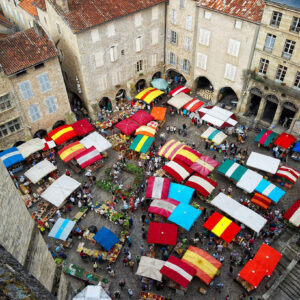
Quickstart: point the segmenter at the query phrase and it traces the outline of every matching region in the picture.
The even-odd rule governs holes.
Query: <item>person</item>
[[[119,283],[119,285],[121,288],[122,290],[124,288],[125,284],[125,280],[123,279],[121,279]]]
[[[117,299],[119,299],[121,294],[120,295],[120,290],[119,292],[118,290],[114,292],[114,297]]]
[[[133,293],[132,289],[128,288],[128,293],[129,297],[133,297]]]
[[[65,175],[70,176],[70,173],[68,169],[66,169]]]
[[[133,273],[134,271],[134,265],[135,265],[134,261],[131,260],[129,263],[129,266],[132,271]]]
[[[98,264],[97,266],[96,260],[93,265],[94,274],[96,272],[97,270]]]

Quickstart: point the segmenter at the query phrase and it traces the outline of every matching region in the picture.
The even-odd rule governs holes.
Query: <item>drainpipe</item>
[[[166,45],[167,29],[167,5],[169,4],[169,0],[166,0],[165,3],[165,8],[164,25],[164,48],[163,52],[164,50],[163,57],[163,74],[165,74],[166,70]]]

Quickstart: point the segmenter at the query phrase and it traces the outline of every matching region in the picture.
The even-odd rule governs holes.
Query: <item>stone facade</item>
[[[267,2],[265,7],[260,30],[256,46],[247,88],[247,93],[245,97],[240,111],[245,114],[252,109],[255,117],[254,121],[273,128],[280,128],[292,130],[295,123],[300,117],[300,46],[299,27],[291,30],[293,23],[293,18],[298,18],[300,23],[300,11],[282,6],[272,2]],[[292,51],[287,48],[287,40],[295,43]],[[274,17],[273,12],[282,14],[280,19],[273,21]],[[297,84],[297,73],[299,79]],[[255,103],[257,107],[253,109]],[[282,72],[279,71],[281,67]]]
[[[164,58],[164,3],[143,10],[136,13],[124,16],[75,34],[59,15],[53,5],[48,1],[46,1],[47,8],[49,33],[59,49],[61,53],[62,67],[68,89],[79,96],[84,102],[90,113],[97,111],[99,102],[104,96],[114,100],[119,89],[125,89],[127,94],[131,97],[136,94],[135,83],[140,79],[145,79],[149,85],[154,73],[162,71]],[[112,47],[115,47],[114,58],[113,62],[111,56]],[[141,39],[141,46],[138,45],[139,41],[135,40],[140,37]],[[138,61],[141,65],[137,67]]]

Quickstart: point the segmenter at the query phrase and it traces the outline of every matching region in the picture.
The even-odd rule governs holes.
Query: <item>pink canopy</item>
[[[85,135],[94,130],[93,126],[84,118],[84,119],[78,121],[72,124],[71,125],[74,130],[75,130],[76,134],[80,137]]]
[[[190,166],[191,169],[199,174],[203,176],[208,176],[219,164],[218,162],[211,158],[207,156],[203,155],[201,155],[199,159]]]
[[[115,127],[117,128],[127,136],[128,136],[135,132],[140,126],[140,125],[136,123],[132,120],[127,118],[128,119],[125,119],[116,124]]]
[[[145,197],[147,198],[164,199],[168,198],[169,188],[171,180],[167,178],[157,177],[148,177],[147,180],[148,183],[146,192]]]
[[[145,125],[151,121],[154,120],[153,116],[152,116],[148,113],[143,110],[139,110],[139,111],[135,113],[135,114],[130,117],[130,119],[141,125]]]

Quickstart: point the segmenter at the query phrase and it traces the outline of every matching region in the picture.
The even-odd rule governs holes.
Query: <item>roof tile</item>
[[[18,5],[30,14],[35,17],[38,17],[37,10],[33,3],[34,3],[34,0],[25,0],[21,1]]]

